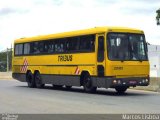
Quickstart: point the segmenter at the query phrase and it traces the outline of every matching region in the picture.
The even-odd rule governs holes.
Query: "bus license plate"
[[[129,81],[130,84],[136,84],[138,82],[136,81]]]

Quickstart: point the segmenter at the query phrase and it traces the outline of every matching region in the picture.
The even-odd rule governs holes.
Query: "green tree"
[[[0,52],[0,72],[4,72],[7,71],[7,50]],[[8,51],[8,58],[9,66],[9,70],[11,70],[12,64],[12,52],[10,48]]]
[[[7,68],[6,55],[7,55],[6,52],[0,52],[0,72],[3,72],[7,70],[6,68]]]
[[[160,25],[160,8],[156,11],[157,15],[156,17],[157,23],[157,25]]]

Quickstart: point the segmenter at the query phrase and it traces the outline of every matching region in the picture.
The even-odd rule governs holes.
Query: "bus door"
[[[101,34],[97,36],[98,42],[97,57],[97,73],[98,77],[103,77],[105,74],[105,46],[104,42],[105,44],[104,40],[105,40],[104,34]]]

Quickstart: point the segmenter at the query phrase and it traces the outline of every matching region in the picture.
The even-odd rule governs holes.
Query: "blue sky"
[[[160,26],[157,26],[155,18],[156,14],[155,12],[160,6],[160,0],[4,0],[0,2],[0,50],[10,47],[14,40],[15,39],[23,37],[27,37],[37,35],[47,34],[60,32],[81,29],[89,28],[97,26],[121,26],[141,29],[145,31],[147,41],[152,44],[160,45]]]

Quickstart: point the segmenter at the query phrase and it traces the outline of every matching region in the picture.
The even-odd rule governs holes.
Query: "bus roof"
[[[46,35],[42,35],[31,37],[22,38],[15,40],[15,44],[16,43],[31,42],[32,41],[47,40],[52,39],[62,38],[69,37],[78,36],[90,34],[104,33],[108,31],[109,32],[122,32],[133,33],[137,33],[141,34],[145,33],[141,30],[131,28],[123,27],[96,27],[94,28],[82,30],[79,30],[67,32],[52,34]]]

